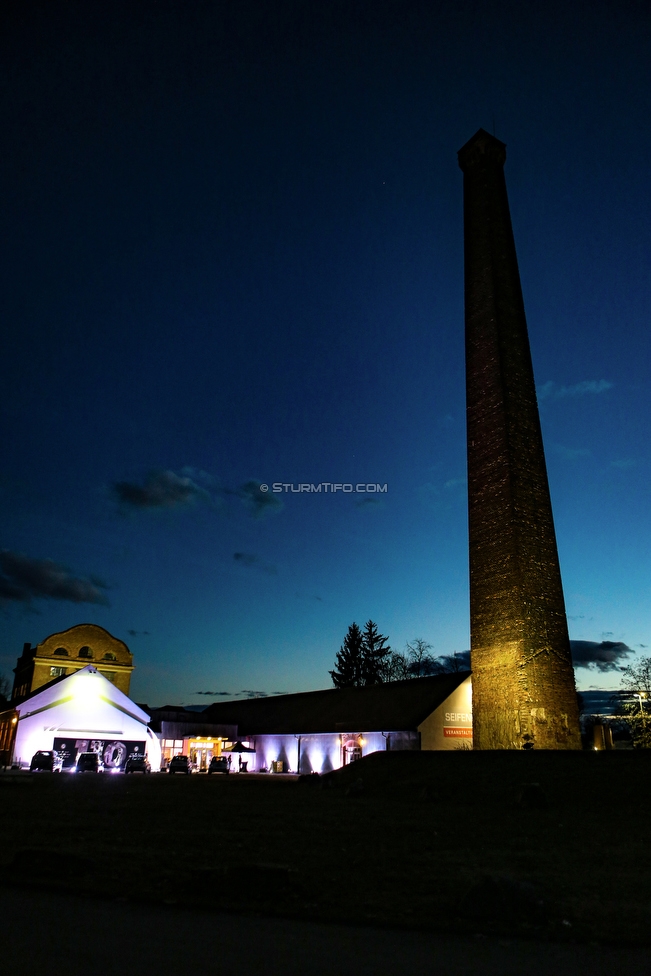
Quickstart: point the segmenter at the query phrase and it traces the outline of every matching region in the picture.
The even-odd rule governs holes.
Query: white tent
[[[160,768],[160,743],[148,726],[149,716],[116,687],[93,666],[90,665],[37,691],[16,707],[19,717],[14,752],[14,763],[28,764],[37,750],[56,750],[62,757],[65,765],[73,766],[78,753],[92,751],[98,753],[105,767],[118,769],[123,767],[129,755],[146,753],[153,769]]]

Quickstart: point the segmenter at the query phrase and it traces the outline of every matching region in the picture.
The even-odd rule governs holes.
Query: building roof
[[[38,688],[24,699],[12,704],[22,720],[76,700],[83,702],[83,709],[90,714],[94,711],[98,712],[107,707],[115,709],[144,726],[148,724],[149,716],[116,687],[93,665],[88,665],[72,674],[60,677]]]
[[[203,711],[202,715],[207,721],[237,725],[239,738],[257,734],[274,733],[279,734],[333,732],[407,731],[416,729],[470,674],[469,670],[455,673],[433,676],[358,688],[332,689],[288,695],[215,703]]]
[[[81,623],[73,626],[64,631],[55,633],[46,638],[38,644],[37,648],[28,650],[31,656],[46,657],[56,656],[57,649],[66,652],[67,657],[78,657],[81,648],[90,653],[81,656],[92,658],[94,663],[98,663],[106,652],[112,654],[111,663],[115,662],[121,664],[132,665],[133,656],[127,645],[121,640],[115,637],[104,628],[98,625],[89,623]]]
[[[149,727],[163,739],[182,739],[190,736],[234,738],[237,736],[237,725],[212,720],[206,716],[205,710],[199,712],[186,710],[183,706],[166,705],[160,708],[152,709],[145,705],[140,705],[142,709],[150,715]]]

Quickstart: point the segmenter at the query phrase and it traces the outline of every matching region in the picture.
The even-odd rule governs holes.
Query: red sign
[[[472,738],[473,734],[472,728],[456,727],[444,727],[443,732],[445,737],[455,737]]]

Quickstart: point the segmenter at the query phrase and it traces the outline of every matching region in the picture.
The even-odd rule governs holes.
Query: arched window
[[[54,655],[61,656],[68,656],[68,652],[65,648],[61,647],[57,647],[54,652]]]
[[[88,646],[82,646],[79,651],[79,658],[92,658],[92,649]]]
[[[116,655],[112,652],[108,652],[103,655],[103,660],[111,661],[115,661],[116,659]]]

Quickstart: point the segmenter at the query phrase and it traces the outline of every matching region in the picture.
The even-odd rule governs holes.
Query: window
[[[82,646],[79,651],[79,658],[92,658],[92,652],[91,648],[87,646]]]
[[[102,669],[101,674],[106,678],[113,683],[115,683],[116,672],[105,671],[103,670]]]
[[[67,669],[64,667],[51,666],[50,669],[50,677],[58,677],[66,675]]]
[[[103,660],[110,661],[116,661],[116,655],[112,652],[108,652],[103,655]]]
[[[55,649],[54,654],[56,656],[68,656],[68,652],[65,648],[61,647],[59,647]]]

